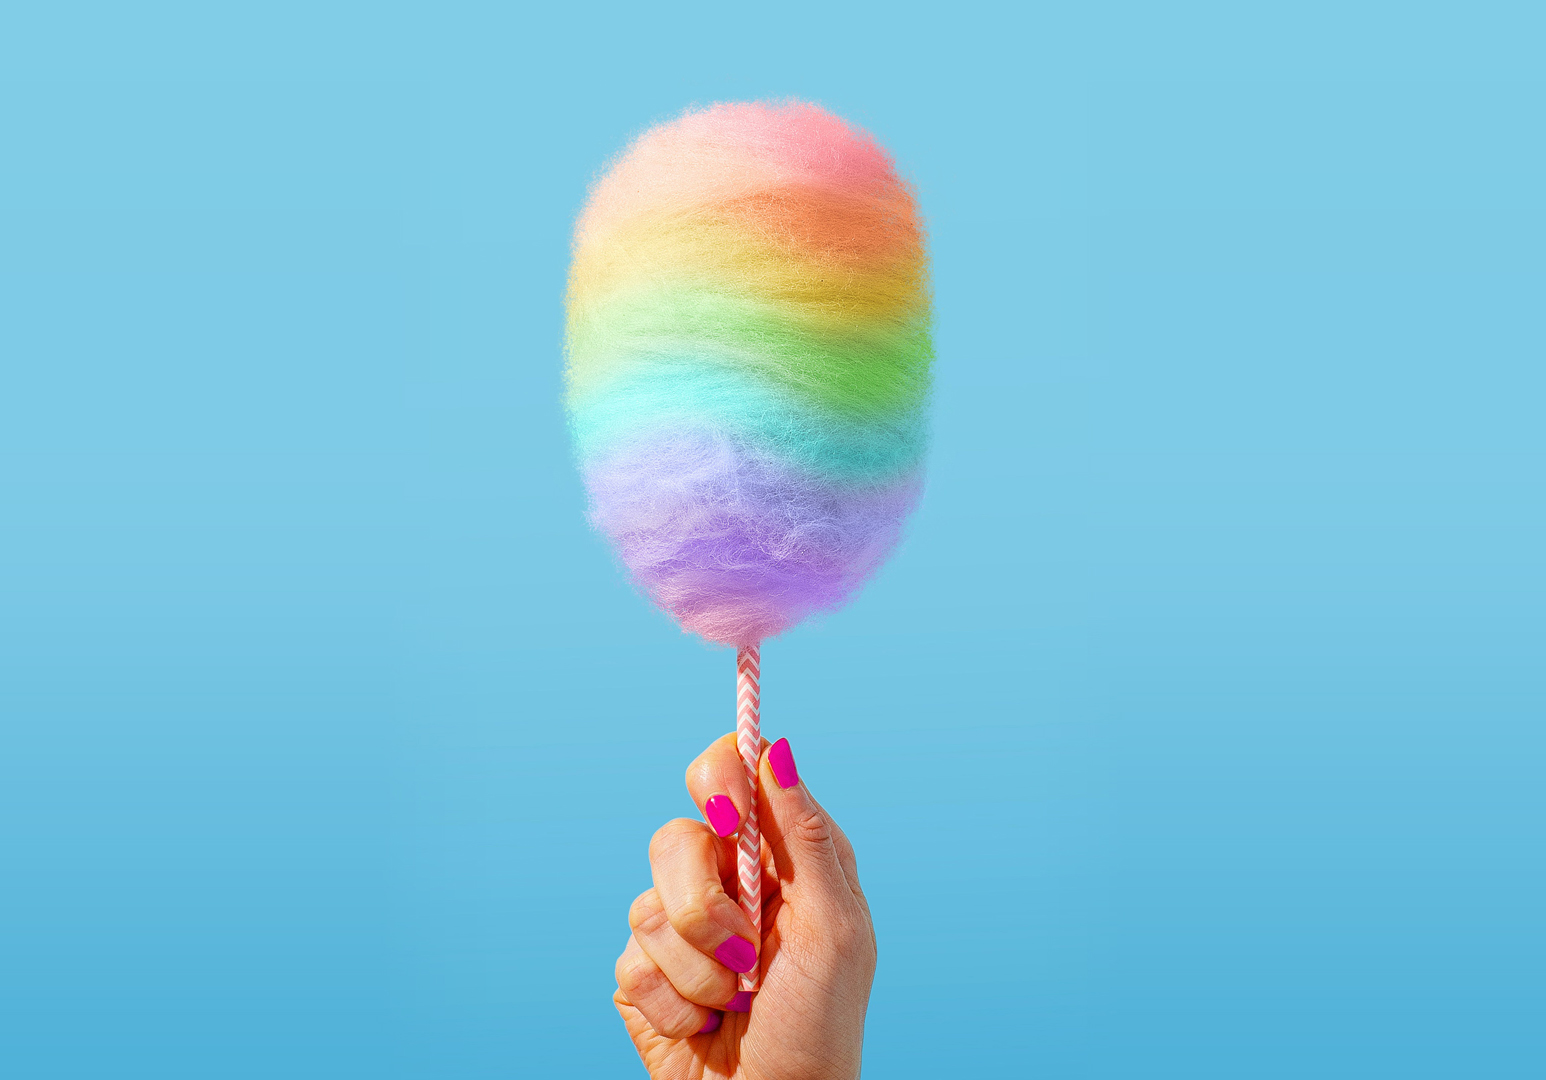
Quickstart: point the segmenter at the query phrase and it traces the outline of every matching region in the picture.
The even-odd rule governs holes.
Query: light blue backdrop
[[[932,228],[940,356],[930,488],[903,550],[850,609],[766,646],[765,722],[856,842],[882,949],[865,1053],[871,1077],[1518,1077],[1542,1075],[1546,964],[1546,479],[1546,232],[1541,21],[1500,6],[1159,5],[1058,16],[960,4],[854,13],[829,5],[651,10],[268,5],[216,14],[209,5],[13,6],[0,20],[0,1075],[33,1078],[633,1077],[639,1069],[608,1001],[629,900],[647,884],[646,840],[660,821],[693,811],[680,784],[685,763],[732,722],[732,657],[688,639],[629,591],[583,517],[558,405],[562,291],[570,223],[592,174],[631,134],[691,103],[797,93],[870,127],[915,179]]]

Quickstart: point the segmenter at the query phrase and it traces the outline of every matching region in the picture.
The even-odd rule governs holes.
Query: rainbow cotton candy
[[[750,645],[844,602],[885,560],[919,495],[932,350],[927,262],[915,200],[885,151],[868,135],[810,103],[728,103],[691,111],[638,137],[595,185],[577,224],[567,298],[567,408],[594,523],[610,539],[637,583],[686,628],[718,643]]]

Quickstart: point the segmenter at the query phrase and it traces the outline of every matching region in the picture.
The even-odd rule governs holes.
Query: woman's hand
[[[653,887],[637,897],[628,915],[633,934],[616,965],[615,1003],[652,1080],[852,1080],[859,1075],[863,1026],[876,960],[876,946],[868,906],[859,885],[852,845],[799,779],[786,739],[762,749],[757,792],[751,792],[732,732],[715,741],[687,770],[688,790],[710,824],[681,818],[665,824],[650,842]],[[764,899],[761,942],[735,900],[737,873],[735,834],[755,799],[761,828]],[[736,972],[760,963],[763,988],[749,995],[736,993]]]

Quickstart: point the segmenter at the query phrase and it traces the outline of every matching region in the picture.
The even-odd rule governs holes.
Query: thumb
[[[769,844],[784,898],[798,901],[800,894],[852,896],[838,856],[834,825],[800,779],[787,739],[780,739],[765,750],[759,764],[758,803],[763,832]]]

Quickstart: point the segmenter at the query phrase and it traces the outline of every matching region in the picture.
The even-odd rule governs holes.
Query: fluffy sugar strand
[[[689,112],[636,138],[596,183],[576,226],[567,296],[566,405],[594,524],[609,538],[635,581],[685,627],[715,642],[752,645],[850,597],[888,556],[920,491],[933,344],[924,235],[912,191],[873,138],[813,104],[784,102],[721,104]]]

